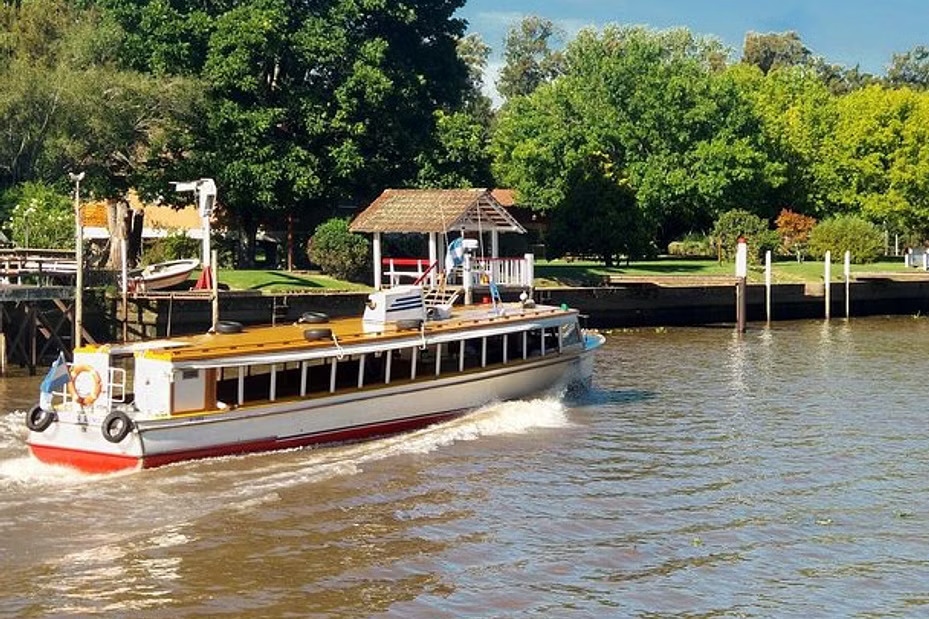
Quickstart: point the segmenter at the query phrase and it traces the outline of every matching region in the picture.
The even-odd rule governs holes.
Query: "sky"
[[[548,0],[543,2],[526,0],[467,0],[466,5],[456,14],[469,22],[469,32],[477,32],[493,50],[488,73],[493,77],[500,69],[504,33],[526,15],[537,15],[551,20],[565,32],[568,42],[584,26],[602,27],[607,24],[640,25],[661,29],[684,26],[696,34],[716,37],[733,50],[734,58],[740,58],[745,33],[752,31],[762,33],[796,31],[807,48],[831,63],[851,67],[858,65],[865,72],[883,75],[894,53],[906,52],[918,45],[929,45],[929,3],[925,0]]]

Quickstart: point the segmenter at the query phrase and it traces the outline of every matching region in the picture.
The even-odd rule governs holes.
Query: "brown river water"
[[[741,339],[726,328],[684,328],[611,334],[597,361],[593,390],[585,394],[495,405],[417,433],[360,444],[186,463],[149,471],[91,477],[30,460],[24,443],[23,412],[36,401],[39,376],[0,379],[0,617],[589,617],[710,617],[929,616],[929,319],[898,317],[753,325]]]

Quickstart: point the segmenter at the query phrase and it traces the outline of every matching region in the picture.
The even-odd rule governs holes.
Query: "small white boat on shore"
[[[318,443],[352,441],[414,429],[457,416],[490,402],[517,399],[540,392],[589,382],[593,371],[593,352],[605,342],[602,335],[581,329],[577,310],[527,303],[456,306],[439,319],[428,319],[421,287],[402,286],[371,294],[363,317],[330,319],[322,314],[306,314],[294,324],[254,327],[220,321],[215,333],[120,345],[85,346],[75,351],[73,364],[57,363],[43,382],[43,398],[27,415],[29,449],[41,461],[95,472],[154,467],[184,460],[292,448]]]
[[[200,261],[196,259],[183,259],[153,264],[145,267],[128,271],[127,278],[129,289],[133,291],[143,292],[168,288],[178,285],[187,280],[192,272],[200,265]]]

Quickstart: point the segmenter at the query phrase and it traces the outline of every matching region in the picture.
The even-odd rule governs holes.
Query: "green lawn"
[[[639,261],[609,269],[598,263],[582,261],[567,262],[563,261],[538,261],[535,268],[536,286],[582,285],[599,285],[606,275],[655,276],[707,276],[734,275],[734,265],[730,263],[721,264],[714,260],[692,260],[658,259],[649,261]],[[790,260],[775,262],[772,266],[772,282],[777,283],[812,282],[824,281],[824,262],[807,261],[802,263]],[[901,259],[862,265],[851,265],[851,273],[902,272],[906,270]],[[764,282],[764,265],[752,265],[749,269],[749,282]],[[832,262],[830,275],[834,281],[843,279],[845,266],[841,263]]]
[[[716,260],[690,260],[659,259],[648,261],[640,261],[607,269],[602,264],[586,261],[538,261],[535,268],[536,286],[596,286],[601,284],[605,276],[612,274],[638,276],[709,276],[734,275],[734,266],[730,263],[720,265]],[[219,270],[219,281],[233,290],[253,290],[272,293],[302,291],[363,291],[371,288],[362,284],[337,280],[313,271],[233,270]],[[772,279],[774,283],[822,282],[824,277],[824,264],[820,262],[781,261],[773,264]],[[902,272],[906,270],[901,259],[862,265],[852,265],[852,274],[871,273]],[[764,282],[764,266],[750,266],[748,279],[752,282]],[[843,263],[833,263],[831,273],[833,281],[843,280]]]
[[[348,291],[369,290],[370,287],[360,284],[338,280],[317,272],[303,271],[249,270],[239,270],[219,269],[219,283],[227,286],[232,290],[253,290],[265,292],[322,291]]]

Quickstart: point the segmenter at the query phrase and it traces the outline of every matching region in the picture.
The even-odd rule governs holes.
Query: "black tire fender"
[[[57,419],[57,415],[52,411],[48,411],[43,409],[37,405],[32,408],[26,415],[26,424],[29,429],[36,432],[43,432]]]
[[[111,443],[119,443],[130,433],[133,427],[133,423],[129,417],[123,411],[112,411],[104,420],[101,425],[101,430],[104,438]]]
[[[419,330],[424,322],[420,319],[402,319],[397,321],[396,322],[396,328],[399,330],[409,330],[414,329]]]
[[[243,328],[242,323],[234,321],[218,321],[216,325],[216,333],[238,333],[242,332]]]
[[[317,324],[326,323],[330,320],[327,314],[320,312],[309,311],[303,313],[298,320],[298,323],[307,324]]]
[[[328,328],[314,328],[312,329],[308,329],[304,331],[304,338],[309,341],[313,341],[317,340],[328,339],[332,337],[332,330]]]

